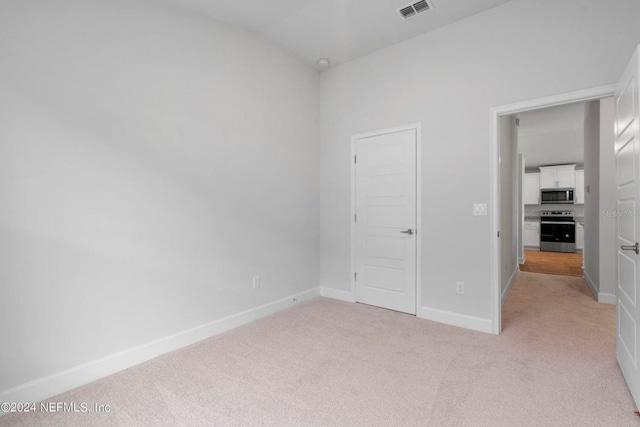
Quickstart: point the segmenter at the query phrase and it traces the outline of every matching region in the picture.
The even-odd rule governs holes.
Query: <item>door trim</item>
[[[422,267],[421,263],[422,255],[422,238],[423,234],[422,219],[422,122],[409,124],[368,132],[351,135],[351,155],[349,160],[351,165],[351,214],[350,219],[351,227],[351,264],[350,291],[352,301],[356,302],[356,287],[354,275],[356,271],[356,255],[355,250],[356,230],[354,218],[356,213],[356,199],[355,195],[356,185],[356,172],[354,159],[356,154],[356,141],[359,139],[378,136],[410,130],[416,130],[416,227],[417,231],[415,235],[416,241],[416,316],[421,317],[421,308],[423,304],[421,299]]]
[[[490,109],[490,180],[491,184],[490,195],[490,261],[492,327],[492,333],[496,335],[500,334],[502,330],[501,319],[502,310],[501,297],[501,261],[500,240],[497,236],[500,229],[500,204],[501,200],[500,183],[500,168],[499,159],[500,155],[499,126],[501,116],[509,115],[531,110],[556,106],[570,103],[594,100],[613,96],[617,85],[607,85],[598,87],[555,95],[521,102],[494,107]]]

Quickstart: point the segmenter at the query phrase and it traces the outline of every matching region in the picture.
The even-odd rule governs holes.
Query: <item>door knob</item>
[[[621,245],[621,249],[624,250],[633,251],[637,254],[640,254],[640,244],[637,242],[636,241],[635,245],[625,246],[626,245]]]
[[[408,234],[408,235],[412,235],[414,234],[414,230],[412,229],[407,229],[409,230],[405,230],[401,231],[401,233]]]

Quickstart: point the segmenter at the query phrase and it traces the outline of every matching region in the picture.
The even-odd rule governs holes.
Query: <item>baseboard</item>
[[[516,265],[516,267],[513,272],[505,289],[502,294],[501,301],[501,302],[503,306],[509,293],[511,289],[520,270],[519,269],[519,265]]]
[[[524,255],[523,257],[519,257],[518,260],[518,264],[520,265],[525,264],[526,260],[526,258]]]
[[[617,304],[617,299],[615,294],[603,293],[598,293],[598,302],[601,303],[615,305]]]
[[[355,302],[355,295],[351,292],[323,286],[320,289],[320,295],[325,297],[342,301],[351,302]]]
[[[594,283],[591,279],[586,271],[587,270],[583,270],[583,276],[593,295],[596,300],[599,300],[598,297],[599,292],[598,292],[597,288]]]
[[[491,333],[493,332],[491,320],[472,316],[465,315],[458,313],[442,310],[426,307],[421,307],[419,317],[441,323],[487,333]]]
[[[166,353],[173,351],[264,317],[278,312],[310,299],[320,296],[320,287],[294,295],[183,331],[118,353],[54,374],[35,380],[0,393],[0,402],[37,402],[57,395],[152,359]],[[5,413],[0,410],[0,416]]]

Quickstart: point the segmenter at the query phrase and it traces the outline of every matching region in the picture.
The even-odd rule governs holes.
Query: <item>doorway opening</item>
[[[612,85],[498,107],[491,110],[492,150],[492,178],[491,205],[493,214],[491,223],[492,261],[492,293],[493,333],[500,334],[502,330],[502,306],[519,271],[519,262],[526,262],[526,254],[524,250],[524,242],[525,208],[523,191],[526,165],[526,160],[513,149],[510,144],[504,144],[505,138],[517,139],[517,116],[550,108],[571,108],[571,104],[586,103],[612,97],[616,88]],[[556,169],[553,173],[553,187],[565,191],[567,187],[559,187],[566,182],[565,171]],[[573,186],[575,192],[575,166],[573,166]],[[505,263],[504,260],[509,258],[515,261]],[[574,192],[571,197],[577,197]]]
[[[521,210],[523,217],[514,221],[519,267],[520,271],[581,277],[588,272],[584,265],[585,231],[585,216],[590,216],[590,245],[598,245],[598,225],[597,210],[599,202],[601,143],[613,152],[613,103],[597,100],[565,104],[523,112],[508,117],[516,116],[516,131],[511,138],[501,138],[501,147],[509,143],[513,152],[517,154],[519,168],[515,173],[513,192],[518,194],[514,210],[517,216]],[[613,169],[614,162],[612,156],[605,159],[606,171]],[[591,255],[589,268],[598,263]],[[612,178],[604,186],[613,190]],[[503,288],[503,300],[509,290]],[[592,275],[597,274],[597,270],[590,269]],[[585,186],[585,174],[589,185]],[[513,242],[501,242],[507,246]],[[592,250],[590,254],[598,254]]]

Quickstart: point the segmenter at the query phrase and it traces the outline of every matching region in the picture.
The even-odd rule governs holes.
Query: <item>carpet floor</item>
[[[640,426],[634,404],[615,359],[615,307],[596,303],[581,278],[521,272],[503,309],[504,334],[496,336],[465,330],[374,307],[320,298],[140,365],[53,398],[52,402],[86,402],[91,409],[95,403],[111,405],[110,413],[11,414],[0,418],[0,426],[212,426],[278,425],[335,426]]]

